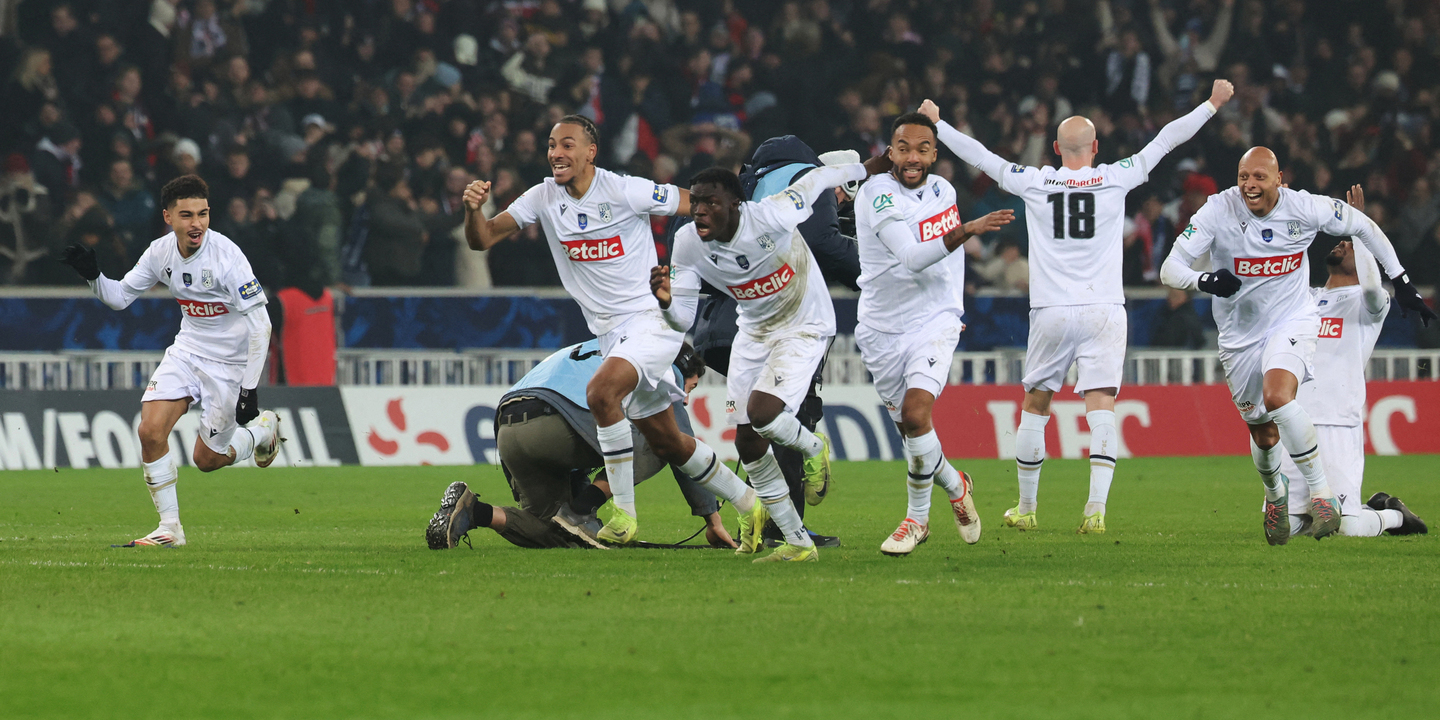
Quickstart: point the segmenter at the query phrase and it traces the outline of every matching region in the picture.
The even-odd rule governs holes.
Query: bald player
[[[1190,139],[1234,94],[1230,82],[1216,79],[1210,99],[1185,116],[1168,123],[1142,151],[1117,163],[1092,166],[1099,147],[1093,124],[1082,116],[1069,117],[1060,124],[1053,150],[1062,158],[1061,168],[1031,168],[1009,163],[939,119],[938,108],[927,99],[919,110],[937,124],[939,139],[962,159],[990,176],[1006,191],[1021,197],[1026,205],[1030,268],[1030,326],[1023,383],[1025,392],[1016,443],[1019,503],[1004,514],[1005,525],[1025,530],[1037,528],[1036,512],[1039,477],[1045,454],[1044,434],[1054,393],[1061,388],[1072,362],[1079,365],[1075,391],[1084,396],[1091,437],[1090,491],[1078,533],[1105,533],[1105,509],[1119,448],[1114,406],[1122,376],[1127,336],[1122,279],[1123,232],[1126,194],[1147,180],[1149,172],[1174,148]]]
[[[1318,308],[1309,290],[1308,249],[1318,233],[1357,239],[1391,275],[1397,305],[1418,312],[1426,324],[1434,317],[1402,268],[1391,243],[1373,221],[1342,201],[1284,187],[1276,158],[1270,149],[1255,146],[1241,158],[1236,186],[1209,197],[1182,233],[1162,266],[1161,279],[1167,286],[1214,293],[1213,313],[1219,330],[1219,352],[1235,404],[1250,428],[1252,456],[1265,488],[1263,532],[1271,545],[1284,545],[1291,536],[1288,479],[1281,471],[1281,445],[1287,450],[1309,487],[1311,534],[1318,539],[1341,530],[1341,509],[1326,477],[1315,426],[1305,408],[1295,401],[1299,384],[1311,379],[1320,323]],[[1195,271],[1192,266],[1208,253],[1209,271]]]

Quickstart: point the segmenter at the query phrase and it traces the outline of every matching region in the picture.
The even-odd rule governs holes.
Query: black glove
[[[77,242],[68,246],[62,251],[61,262],[74,268],[81,277],[88,281],[94,281],[100,274],[95,252],[93,248],[85,244]]]
[[[258,415],[258,388],[252,389],[241,388],[235,414],[237,424],[243,426],[254,420]]]
[[[1406,310],[1412,310],[1418,313],[1424,326],[1428,327],[1429,322],[1437,319],[1437,314],[1428,307],[1419,292],[1410,281],[1407,272],[1391,279],[1395,294],[1395,300],[1402,310],[1402,318],[1407,317]]]
[[[1241,280],[1227,269],[1222,269],[1212,273],[1203,273],[1199,279],[1198,286],[1200,290],[1216,296],[1227,298],[1233,296],[1241,287]]]

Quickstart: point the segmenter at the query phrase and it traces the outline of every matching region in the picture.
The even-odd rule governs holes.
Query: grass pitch
[[[489,531],[475,531],[475,550],[429,551],[422,532],[448,482],[464,478],[490,502],[510,502],[503,479],[493,467],[228,470],[206,476],[186,467],[179,486],[188,548],[111,549],[153,528],[155,518],[137,470],[0,473],[0,717],[126,718],[373,717],[416,718],[635,718],[1150,717],[1254,717],[1263,712],[1345,718],[1425,716],[1439,699],[1440,537],[1296,539],[1287,547],[1268,548],[1261,533],[1259,484],[1247,458],[1123,460],[1112,491],[1106,536],[1076,536],[1088,470],[1081,461],[1048,461],[1041,490],[1040,530],[1024,534],[1002,526],[1000,514],[1015,498],[1013,462],[968,462],[986,532],[978,546],[964,546],[947,517],[937,512],[931,540],[910,558],[884,558],[877,547],[904,515],[905,487],[899,463],[838,463],[836,493],[810,514],[813,528],[842,536],[845,547],[822,551],[819,564],[759,566],[717,550],[537,551],[514,548]],[[1440,521],[1439,457],[1370,458],[1367,488],[1400,495],[1424,517]],[[642,539],[674,542],[697,528],[667,474],[641,486]]]

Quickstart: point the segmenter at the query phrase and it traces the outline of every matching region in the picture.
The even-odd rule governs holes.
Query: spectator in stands
[[[126,250],[128,256],[136,260],[156,237],[158,211],[154,193],[142,179],[136,177],[130,159],[116,159],[110,163],[107,181],[102,186],[98,195],[99,202],[113,219],[115,234]]]
[[[1013,237],[1006,237],[998,242],[996,251],[991,258],[978,264],[975,268],[977,274],[990,285],[1006,293],[1022,294],[1028,292],[1028,262],[1021,254],[1018,242]]]
[[[415,200],[402,168],[388,164],[377,171],[373,192],[378,196],[371,208],[370,227],[364,253],[373,286],[400,286],[413,285],[420,274],[423,249],[428,240]]]
[[[1414,250],[1407,261],[1403,261],[1414,282],[1419,285],[1440,285],[1440,223],[1436,223],[1426,235],[1422,242]]]
[[[73,199],[80,185],[80,171],[81,163],[79,155],[82,143],[78,130],[68,122],[62,121],[53,125],[36,146],[31,156],[30,165],[38,182],[46,187],[51,197],[59,203],[67,203]]]
[[[1206,340],[1203,323],[1187,291],[1171,288],[1167,294],[1165,304],[1156,315],[1154,322],[1149,345],[1154,347],[1169,348],[1200,349],[1206,346]]]
[[[309,186],[297,196],[294,213],[289,222],[290,236],[285,256],[288,269],[287,285],[299,288],[313,298],[318,298],[325,287],[336,285],[340,282],[340,244],[342,217],[339,199],[334,192],[334,179],[323,163],[315,162],[310,165],[308,174]]]

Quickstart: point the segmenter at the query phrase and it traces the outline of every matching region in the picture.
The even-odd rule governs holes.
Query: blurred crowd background
[[[1129,199],[1124,275],[1128,285],[1154,285],[1171,241],[1208,194],[1233,185],[1238,157],[1253,144],[1275,149],[1290,186],[1338,197],[1354,182],[1364,185],[1368,212],[1387,232],[1420,285],[1440,281],[1440,161],[1434,141],[1440,119],[1440,3],[1397,0],[979,0],[970,2],[865,0],[0,0],[0,284],[78,284],[73,272],[50,259],[74,240],[96,246],[104,272],[119,278],[159,233],[158,187],[177,175],[197,171],[211,183],[212,226],[239,243],[267,288],[297,287],[316,297],[327,286],[545,286],[559,283],[538,224],[484,254],[468,251],[460,234],[462,188],[475,178],[494,181],[490,216],[549,173],[545,144],[554,119],[575,111],[593,118],[602,132],[600,166],[680,185],[709,165],[740,166],[767,137],[794,133],[819,152],[849,147],[867,157],[885,149],[891,119],[932,97],[948,120],[1008,159],[1028,165],[1051,164],[1054,126],[1072,113],[1089,116],[1099,129],[1100,162],[1119,160],[1140,149],[1164,123],[1205,100],[1214,77],[1230,78],[1238,95],[1195,139],[1172,154]],[[1022,219],[968,257],[970,290],[1020,294],[1027,290],[1026,235]],[[933,170],[956,184],[963,218],[1020,203],[944,150]],[[1324,262],[1311,262],[1316,281],[1324,279]]]

